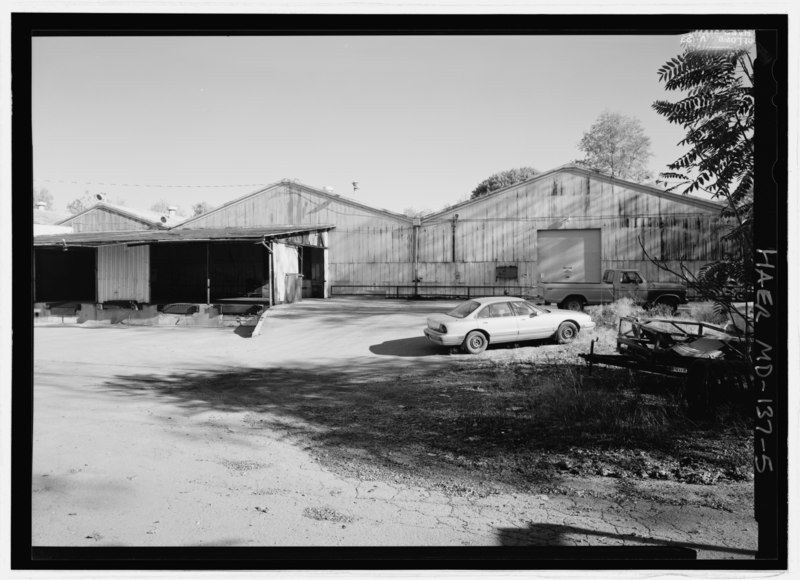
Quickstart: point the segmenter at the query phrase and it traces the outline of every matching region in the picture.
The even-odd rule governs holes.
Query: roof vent
[[[36,209],[41,210],[43,210],[42,211],[46,209],[47,203],[43,201],[39,201],[35,203],[35,205]]]
[[[106,194],[104,193],[99,193],[95,196],[98,201],[104,201],[106,198]]]
[[[328,193],[334,193],[335,190],[334,187],[326,185],[326,186],[323,187],[323,190]]]

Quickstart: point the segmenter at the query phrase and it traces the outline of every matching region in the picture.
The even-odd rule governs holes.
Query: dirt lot
[[[516,348],[492,348],[478,357],[449,353],[429,345],[421,335],[427,313],[445,311],[452,303],[338,299],[279,306],[270,311],[261,337],[247,338],[231,329],[152,328],[102,324],[39,326],[35,328],[33,500],[33,544],[43,546],[370,546],[620,545],[685,546],[697,549],[700,558],[753,558],[758,527],[753,518],[750,436],[745,425],[689,422],[680,412],[674,384],[610,369],[598,369],[589,377],[575,355],[588,349],[588,340],[600,336],[599,348],[612,348],[613,333],[601,329],[565,348],[547,344],[524,344]]]

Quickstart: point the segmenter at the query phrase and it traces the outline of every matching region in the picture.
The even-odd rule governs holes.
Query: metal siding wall
[[[564,171],[451,210],[422,223],[419,232],[418,272],[423,284],[522,285],[535,282],[538,275],[536,233],[539,229],[601,229],[601,261],[603,269],[613,263],[625,263],[649,272],[655,267],[646,259],[639,243],[640,236],[653,257],[674,260],[685,255],[695,273],[702,264],[719,256],[719,221],[716,211],[645,193],[581,173]],[[281,184],[198,220],[186,227],[204,227],[335,224],[336,228],[329,233],[328,282],[335,285],[412,284],[412,224],[376,212],[372,212],[291,184]],[[517,265],[519,280],[495,281],[495,268],[506,265]],[[456,263],[452,262],[452,217],[456,212],[459,216],[456,233]]]
[[[111,300],[134,300],[147,304],[150,300],[149,269],[149,245],[129,247],[124,245],[100,246],[97,253],[98,301],[103,302]]]
[[[723,223],[715,210],[696,207],[584,175],[565,171],[536,182],[525,184],[466,206],[456,207],[423,223],[420,229],[419,270],[423,284],[503,285],[504,281],[495,281],[495,267],[507,265],[518,265],[519,280],[504,282],[511,285],[534,283],[538,277],[536,231],[545,229],[601,229],[601,268],[631,266],[639,269],[656,279],[671,279],[671,275],[657,269],[646,257],[639,242],[640,238],[651,257],[668,259],[676,267],[681,256],[686,256],[685,265],[695,274],[704,263],[721,256],[719,239]],[[456,263],[452,263],[451,218],[458,213]]]

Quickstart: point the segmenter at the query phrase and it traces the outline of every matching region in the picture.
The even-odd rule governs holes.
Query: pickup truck
[[[626,297],[633,299],[636,303],[646,306],[664,305],[675,310],[679,304],[686,303],[686,287],[677,283],[649,282],[636,270],[626,269],[609,269],[604,272],[601,283],[540,283],[539,293],[545,304],[556,303],[561,309],[582,310],[584,306],[611,302]]]

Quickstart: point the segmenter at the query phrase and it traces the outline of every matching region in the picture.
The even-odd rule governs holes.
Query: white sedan
[[[571,342],[581,330],[593,329],[595,324],[589,315],[581,312],[542,307],[518,298],[504,296],[496,297],[476,298],[463,303],[447,314],[433,315],[427,319],[427,326],[424,330],[425,336],[435,344],[445,346],[461,346],[467,353],[476,354],[483,352],[490,343],[503,343],[539,339],[554,338],[561,344]]]

